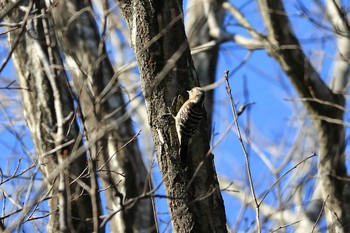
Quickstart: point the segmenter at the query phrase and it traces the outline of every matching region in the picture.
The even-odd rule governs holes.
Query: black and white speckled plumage
[[[205,96],[205,91],[199,87],[195,87],[189,91],[188,90],[189,95],[189,99],[182,105],[175,118],[176,128],[180,145],[180,149],[187,145],[189,140],[197,129],[202,118],[204,114],[203,108],[203,104]]]

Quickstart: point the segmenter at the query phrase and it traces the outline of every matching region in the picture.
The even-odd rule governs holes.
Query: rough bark
[[[198,80],[194,74],[194,69],[184,30],[182,11],[182,1],[147,1],[134,0],[130,1],[117,1],[120,9],[128,25],[132,44],[139,66],[142,90],[145,98],[149,122],[155,144],[159,166],[162,174],[172,220],[173,232],[226,232],[226,221],[224,208],[213,162],[213,155],[206,156],[209,149],[207,123],[205,118],[202,122],[199,133],[192,140],[189,151],[183,161],[178,156],[178,142],[173,118],[168,113],[174,99],[178,95],[186,96],[186,90],[199,85]],[[203,163],[195,175],[194,172],[202,161]],[[194,181],[189,183],[194,174]]]
[[[286,73],[296,89],[299,95],[304,98],[310,98],[310,101],[303,102],[308,112],[313,124],[317,131],[319,142],[318,172],[322,187],[323,199],[326,203],[326,215],[328,227],[330,232],[350,232],[349,196],[345,191],[346,183],[341,179],[347,176],[344,158],[344,128],[342,124],[343,118],[343,110],[340,108],[345,106],[345,100],[342,95],[333,93],[332,90],[325,85],[312,65],[301,49],[300,45],[292,29],[281,1],[279,0],[260,0],[258,1],[263,20],[268,32],[266,48],[269,54],[275,58]]]
[[[52,7],[52,12],[56,28],[56,34],[65,54],[66,61],[72,72],[73,79],[81,104],[87,135],[87,140],[93,141],[97,139],[96,144],[90,148],[91,157],[97,161],[98,174],[102,179],[102,184],[107,202],[109,213],[115,216],[110,219],[111,231],[116,232],[128,232],[151,231],[155,227],[151,201],[148,197],[136,202],[129,202],[132,198],[137,197],[149,189],[148,186],[147,171],[143,163],[136,140],[131,140],[134,136],[130,119],[125,110],[125,103],[120,86],[111,65],[105,50],[104,43],[100,38],[92,13],[92,8],[81,1],[71,1],[56,1],[47,7]],[[127,207],[124,203],[131,203]]]
[[[55,39],[49,32],[52,23],[45,17],[38,17],[39,13],[46,17],[42,4],[38,1],[35,7],[31,2],[25,1],[22,5],[28,8],[16,9],[10,11],[5,20],[12,23],[23,22],[23,33],[19,30],[14,30],[8,33],[9,49],[14,49],[12,57],[17,73],[19,84],[22,88],[22,100],[25,118],[33,140],[37,157],[44,179],[54,171],[59,163],[74,153],[74,149],[82,145],[79,129],[76,121],[72,98],[70,93],[66,75],[63,68]],[[51,213],[47,228],[47,232],[69,232],[76,231],[87,232],[92,231],[93,224],[91,220],[93,215],[91,205],[91,199],[87,191],[80,184],[90,185],[86,170],[87,162],[86,155],[83,154],[67,167],[48,185],[47,189],[50,193],[48,201]],[[2,8],[8,1],[1,1]],[[29,10],[36,13],[29,14]]]

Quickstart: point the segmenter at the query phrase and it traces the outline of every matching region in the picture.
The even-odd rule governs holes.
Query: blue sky
[[[285,101],[289,98],[297,98],[296,94],[288,79],[273,59],[267,56],[264,50],[254,52],[246,64],[230,77],[230,81],[233,97],[239,106],[245,102],[243,87],[243,82],[245,78],[249,92],[249,102],[254,102],[250,109],[251,140],[256,141],[264,152],[274,161],[273,155],[269,154],[271,142],[277,142],[276,151],[287,151],[292,145],[297,133],[299,124],[297,120],[299,116],[295,110],[295,106],[302,112],[302,108],[300,103]],[[332,64],[336,48],[334,38],[322,37],[331,33],[320,30],[300,16],[298,1],[285,1],[287,11],[290,15],[294,30],[303,43],[303,47],[312,61],[318,61],[323,58],[317,65],[323,80],[328,84],[332,71]],[[19,157],[23,158],[19,170],[26,168],[33,163],[28,157],[9,126],[8,120],[4,111],[12,117],[20,106],[18,92],[17,90],[0,90],[1,99],[5,95],[12,99],[10,107],[0,111],[0,122],[1,126],[0,149],[2,153],[2,161],[0,165],[3,173],[8,175],[13,172]],[[216,167],[219,175],[232,179],[247,181],[247,176],[245,169],[244,156],[235,132],[230,132],[220,145],[214,151]],[[214,122],[217,135],[215,139],[219,138],[233,119],[225,86],[223,84],[215,90],[215,97]],[[247,51],[230,42],[221,45],[217,73],[217,79],[222,78],[226,69],[232,71],[236,68],[246,55]],[[273,182],[271,175],[266,166],[254,152],[250,149],[251,168],[258,195],[264,192]],[[258,31],[264,33],[264,28],[255,1],[251,1],[242,8],[245,15]],[[241,207],[241,203],[224,192],[223,195],[229,224],[233,224]],[[28,131],[25,126],[24,120],[18,114],[12,120],[17,130],[21,131],[19,136],[28,149],[33,153],[33,146]],[[1,74],[0,86],[6,86],[4,79],[10,81],[15,79],[15,72],[11,61]],[[167,222],[170,218],[167,214],[166,199],[157,201],[157,208],[159,220]],[[232,17],[227,17],[225,23],[229,25],[228,30],[235,33],[239,33],[248,36],[245,30],[236,25]],[[242,231],[254,220],[254,210],[248,209],[246,215],[246,221],[240,224]],[[28,180],[19,180],[15,182],[10,182],[2,187],[9,192],[16,186],[16,182],[21,183],[20,188],[26,187]],[[5,44],[5,38],[1,37],[0,57],[4,58],[8,52]],[[275,190],[268,195],[266,202],[272,204],[275,200]],[[241,130],[247,122],[245,113],[239,119]],[[280,184],[284,187],[288,187],[289,183],[283,183],[298,172],[294,171]],[[161,179],[156,167],[154,181],[157,185]],[[166,231],[172,227],[161,222],[161,229]],[[311,150],[300,157],[306,157],[313,151]],[[306,7],[310,7],[312,3],[305,1]],[[234,1],[238,8],[241,1]],[[3,205],[0,199],[0,210]],[[7,206],[12,205],[8,201]],[[158,192],[163,193],[162,189]],[[314,38],[308,41],[310,37]]]

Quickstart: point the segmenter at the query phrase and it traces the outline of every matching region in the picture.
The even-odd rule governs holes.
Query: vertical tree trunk
[[[286,73],[294,86],[301,97],[311,99],[310,101],[303,102],[317,131],[320,145],[319,146],[318,173],[322,187],[323,199],[326,205],[325,210],[329,232],[350,232],[349,195],[346,183],[343,178],[347,177],[344,155],[345,150],[344,141],[343,111],[342,109],[345,105],[345,98],[340,94],[335,94],[322,80],[308,59],[300,48],[301,47],[292,29],[285,12],[284,6],[280,0],[258,0],[263,19],[268,32],[267,43],[266,48],[269,54],[275,58]]]
[[[98,140],[90,149],[91,157],[97,162],[98,175],[102,178],[102,184],[107,202],[109,213],[115,217],[110,218],[111,231],[116,232],[136,232],[154,229],[154,220],[151,202],[150,198],[145,198],[128,206],[124,205],[132,198],[137,197],[149,189],[148,185],[147,172],[142,160],[132,127],[130,118],[125,109],[125,104],[120,86],[110,63],[108,56],[105,51],[105,46],[99,35],[92,13],[93,9],[82,1],[71,0],[69,1],[56,1],[47,7],[51,7],[56,29],[56,34],[65,54],[66,61],[72,72],[73,79],[82,108],[88,141],[92,142]]]
[[[82,145],[78,126],[76,121],[72,98],[60,58],[56,41],[49,32],[51,28],[51,23],[46,14],[42,4],[38,1],[34,7],[33,2],[26,1],[23,5],[27,7],[24,13],[21,9],[12,10],[8,18],[9,22],[23,22],[23,30],[13,30],[8,35],[9,46],[10,50],[14,49],[12,58],[17,72],[18,80],[22,88],[24,114],[34,143],[37,156],[44,179],[54,171],[58,164],[74,153],[74,149]],[[86,168],[87,164],[86,155],[83,154],[67,167],[46,187],[49,192],[49,204],[51,212],[49,223],[47,227],[47,232],[70,232],[74,231],[91,232],[93,225],[91,220],[93,215],[91,205],[91,199],[87,191],[82,187],[81,183],[90,186]],[[3,5],[9,2],[3,1]],[[42,17],[36,17],[42,13]],[[33,14],[28,11],[37,12]]]
[[[194,136],[190,146],[190,150],[183,162],[179,157],[178,152],[179,145],[172,117],[167,114],[175,97],[179,94],[185,96],[186,90],[199,85],[198,79],[193,76],[194,69],[184,30],[182,10],[182,1],[147,1],[134,0],[130,1],[118,1],[119,7],[127,22],[134,51],[136,55],[140,71],[142,90],[145,98],[149,122],[156,148],[159,165],[162,173],[173,225],[174,232],[226,232],[226,225],[225,212],[213,162],[213,155],[206,155],[209,150],[207,121],[203,119],[198,135]],[[194,181],[190,180],[194,177]],[[198,172],[195,172],[198,167]]]

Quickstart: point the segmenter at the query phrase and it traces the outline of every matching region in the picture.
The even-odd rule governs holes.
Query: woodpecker
[[[183,104],[178,112],[175,117],[175,124],[180,146],[179,154],[181,155],[181,151],[184,151],[188,144],[189,139],[191,138],[197,129],[202,118],[204,114],[203,104],[205,96],[205,91],[199,87],[195,87],[189,91],[188,90],[189,95],[189,99]]]

